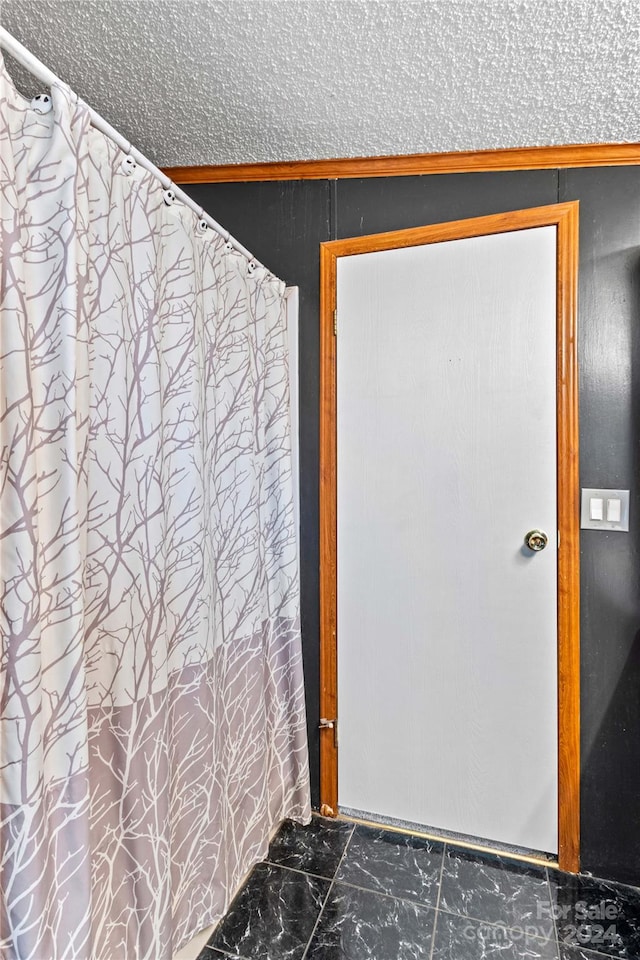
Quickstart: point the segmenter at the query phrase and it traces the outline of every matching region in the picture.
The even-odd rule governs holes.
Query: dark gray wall
[[[319,603],[318,586],[319,243],[323,241],[576,199],[581,202],[580,261],[580,347],[581,485],[631,488],[631,533],[582,533],[582,868],[597,875],[640,883],[640,592],[638,585],[640,536],[638,492],[632,481],[637,472],[640,384],[640,167],[561,170],[351,180],[199,185],[187,188],[194,198],[288,284],[300,286],[300,393],[302,584],[302,625],[307,694],[313,801],[318,804]]]
[[[638,482],[640,425],[640,167],[577,169],[560,173],[560,200],[580,200],[580,248],[579,315],[581,487],[623,487],[631,490],[630,534],[581,531],[582,723],[582,867],[603,876],[640,883],[640,486]]]

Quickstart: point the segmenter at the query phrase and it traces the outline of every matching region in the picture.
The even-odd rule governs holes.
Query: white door
[[[337,451],[338,689],[339,717],[338,804],[345,809],[552,853],[558,851],[556,412],[556,227],[542,227],[343,257],[337,262]],[[548,535],[547,549],[535,553],[523,544],[525,534],[536,527]]]

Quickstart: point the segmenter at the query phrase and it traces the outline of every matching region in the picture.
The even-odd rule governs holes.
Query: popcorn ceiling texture
[[[0,21],[15,36],[159,166],[306,159],[570,143],[640,140],[640,5],[637,0],[180,0],[1,0]],[[31,95],[38,87],[6,58],[19,89]]]

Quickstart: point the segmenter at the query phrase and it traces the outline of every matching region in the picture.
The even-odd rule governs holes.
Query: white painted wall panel
[[[538,850],[557,852],[557,722],[555,328],[556,228],[549,227],[343,258],[338,261],[338,587],[339,805]],[[536,556],[522,546],[524,534],[535,526],[549,533],[550,547]]]

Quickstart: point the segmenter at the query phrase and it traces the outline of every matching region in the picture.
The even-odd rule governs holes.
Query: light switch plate
[[[629,528],[629,491],[614,489],[591,489],[583,488],[582,492],[581,507],[581,528],[595,530],[627,532]],[[606,521],[606,504],[608,499],[620,499],[620,518],[619,522]],[[605,509],[602,520],[591,520],[590,502],[592,498],[600,499],[604,503]]]

